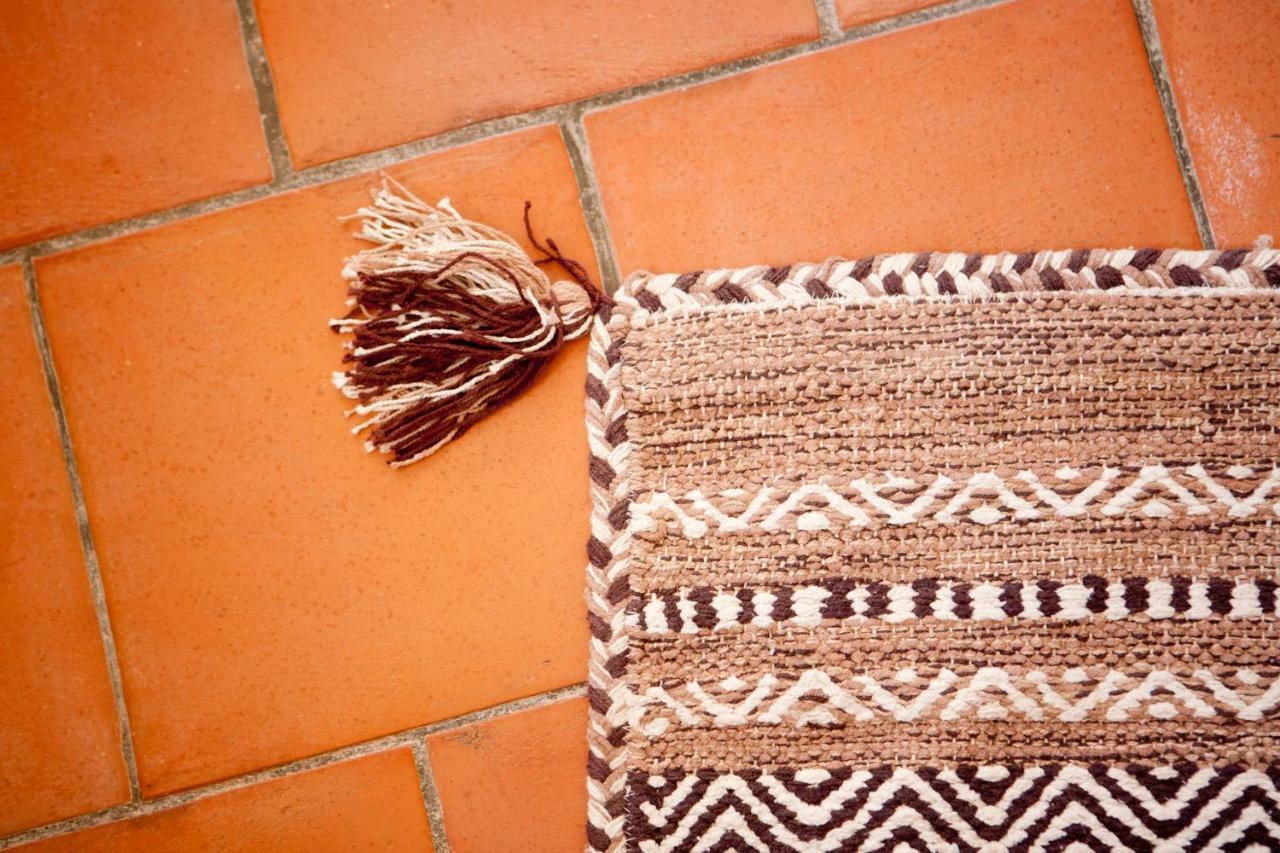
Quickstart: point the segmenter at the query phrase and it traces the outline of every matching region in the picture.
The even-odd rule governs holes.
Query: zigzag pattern
[[[812,768],[727,772],[670,770],[661,775],[629,774],[627,833],[644,853],[703,850],[812,851],[991,851],[1126,850],[1130,851],[1280,850],[1280,768],[1176,766],[962,766],[952,769]]]
[[[1202,288],[1255,289],[1280,288],[1280,250],[1269,249],[1215,251],[1136,249],[1113,250],[1069,250],[991,254],[939,253],[897,253],[850,260],[839,258],[781,267],[760,266],[657,275],[639,271],[627,279],[617,296],[620,307],[633,313],[674,311],[728,304],[796,304],[833,299],[856,301],[893,297],[990,298],[1004,294],[1126,290],[1198,293]]]
[[[646,737],[659,737],[675,726],[707,726],[788,725],[796,727],[846,725],[888,719],[904,723],[924,720],[1024,720],[1068,723],[1119,722],[1141,718],[1160,720],[1222,717],[1251,723],[1276,715],[1280,700],[1280,674],[1240,669],[1228,676],[1201,669],[1185,673],[1159,669],[1133,674],[1114,669],[1014,670],[984,666],[966,674],[945,667],[925,678],[914,669],[903,669],[884,679],[870,674],[833,674],[817,668],[780,676],[770,673],[744,679],[733,675],[708,686],[695,681],[674,685],[655,685],[635,691],[629,720],[632,730]]]
[[[631,600],[628,626],[647,636],[722,631],[745,625],[766,628],[776,625],[816,626],[827,620],[854,622],[877,620],[893,623],[921,619],[996,621],[1037,618],[1076,621],[1096,616],[1112,620],[1140,616],[1155,619],[1207,619],[1219,616],[1235,619],[1277,615],[1277,582],[1267,578],[1239,581],[1223,579],[1197,580],[1183,576],[1157,579],[1133,578],[1109,581],[1093,574],[1076,581],[1009,581],[1001,584],[940,581],[926,578],[910,583],[857,583],[839,578],[790,586],[732,589],[701,587],[655,592]]]
[[[1027,469],[1007,478],[994,471],[979,471],[957,479],[941,472],[923,483],[887,471],[848,479],[832,477],[809,483],[779,483],[721,490],[709,497],[697,489],[678,495],[653,490],[632,503],[633,530],[652,531],[662,519],[670,519],[675,529],[687,538],[780,530],[819,531],[837,526],[905,525],[928,521],[946,525],[965,523],[984,525],[1055,518],[1142,516],[1146,518],[1195,517],[1215,520],[1280,517],[1280,502],[1268,501],[1280,483],[1280,468],[1268,462],[1262,472],[1246,465],[1232,465],[1213,475],[1201,464],[1172,469],[1161,464],[1085,469],[1062,467],[1049,474]]]
[[[588,729],[588,846],[595,851],[620,851],[626,846],[623,833],[627,751],[626,745],[629,690],[620,677],[627,667],[629,643],[625,602],[631,597],[627,557],[632,533],[628,525],[631,494],[628,473],[631,448],[626,429],[626,413],[620,390],[618,348],[612,344],[607,308],[593,326],[588,356],[587,407],[590,488],[593,505],[591,537],[588,543],[587,591],[588,619],[591,634],[588,679],[589,720]],[[615,322],[626,322],[620,315]]]
[[[1159,331],[1119,340],[1115,356],[1157,357],[1190,335],[1199,342],[1195,359],[1175,359],[1177,372],[1213,367],[1214,347],[1200,331],[1237,317],[1251,332],[1226,345],[1234,364],[1245,362],[1266,334],[1280,279],[1280,252],[1084,251],[989,256],[925,254],[632,278],[618,295],[614,317],[594,328],[586,389],[593,511],[588,596],[591,645],[587,841],[592,850],[1136,850],[1280,849],[1280,773],[1269,767],[1280,681],[1256,622],[1241,626],[1249,648],[1237,655],[1228,618],[1270,618],[1277,610],[1273,552],[1265,547],[1280,512],[1280,477],[1267,398],[1250,374],[1228,384],[1244,396],[1237,406],[1226,392],[1205,400],[1210,427],[1232,424],[1215,449],[1213,429],[1186,436],[1184,419],[1165,442],[1159,414],[1174,385],[1130,395],[1140,377],[1096,387],[1114,398],[1138,464],[1017,468],[1020,451],[947,455],[946,465],[927,456],[868,446],[861,469],[834,468],[835,476],[796,481],[783,451],[770,471],[745,481],[684,479],[708,466],[705,448],[671,445],[670,456],[633,454],[622,386],[648,400],[650,377],[690,374],[653,411],[685,411],[724,445],[751,432],[745,408],[718,424],[719,405],[703,398],[722,375],[716,354],[735,352],[737,319],[766,339],[789,306],[834,299],[813,313],[839,327],[837,305],[856,311],[882,304],[893,323],[907,299],[944,326],[986,309],[1007,328],[1021,315],[1044,319],[1034,352],[1001,370],[1030,369],[1003,394],[1010,410],[996,426],[1016,429],[1023,399],[1035,402],[1040,371],[1071,372],[1050,340],[1086,328],[1099,335],[1145,323]],[[855,660],[857,648],[834,640],[817,655],[757,635],[708,633],[740,625],[778,625],[778,637],[823,620],[881,619],[852,633],[944,651],[947,637],[1027,634],[1037,649],[1052,627],[916,623],[888,629],[882,622],[934,619],[1123,619],[1214,620],[1166,632],[1198,643],[1163,662],[1162,626],[1061,625],[1063,636],[1100,644],[1148,637],[1110,670],[1090,662],[1113,659],[1105,648],[1036,655],[1021,666],[1012,641],[998,654],[916,655],[922,671],[858,672],[830,662]],[[802,726],[847,726],[838,736],[861,743],[898,730],[993,733],[991,758],[1059,754],[1038,748],[1043,730],[1089,741],[1089,750],[1061,754],[1100,756],[1121,731],[1147,755],[1177,754],[1203,763],[1160,767],[1066,764],[1007,767],[920,767],[928,751],[911,751],[907,767],[775,767],[768,754],[804,756],[826,737]],[[1067,550],[1060,571],[1081,574],[1016,577],[1019,560],[958,576],[876,578],[871,548],[855,583],[828,575],[827,544],[855,542],[863,528],[920,524],[898,536],[907,555],[914,539],[945,548],[945,524],[988,557],[1006,533],[1021,546],[1038,536],[1051,553],[1060,534]],[[1184,577],[1127,577],[1129,550],[1108,558],[1106,537],[1071,551],[1085,526],[1106,533],[1120,527],[1159,547],[1170,533],[1168,569]],[[757,574],[733,561],[774,543],[815,575],[785,580],[771,566]],[[665,317],[689,318],[706,310],[718,316],[709,339],[685,354]],[[1210,569],[1195,530],[1212,530],[1234,543]],[[919,400],[942,398],[905,363],[896,374]],[[841,350],[825,342],[814,344],[805,369],[815,374]],[[691,538],[783,532],[766,542],[691,543]],[[1135,310],[1099,297],[1113,289],[1132,293]],[[999,352],[1005,336],[988,328],[979,350]],[[786,664],[745,663],[762,647]],[[630,565],[634,542],[660,560]],[[651,346],[671,356],[624,365]],[[953,332],[939,326],[925,338],[947,347]],[[918,568],[946,575],[930,550]],[[664,579],[665,561],[680,561],[680,579]],[[981,755],[986,743],[968,744],[954,754]],[[1256,382],[1274,383],[1274,369],[1261,365]],[[850,318],[863,335],[876,317]],[[805,419],[841,415],[818,405]],[[1065,407],[1062,430],[1079,428]],[[865,716],[892,724],[858,727]]]

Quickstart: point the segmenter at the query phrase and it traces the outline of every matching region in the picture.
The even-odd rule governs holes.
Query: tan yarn
[[[360,236],[376,246],[349,259],[343,271],[350,284],[352,314],[331,323],[333,330],[355,336],[346,355],[352,369],[334,374],[334,383],[346,396],[359,401],[350,413],[364,419],[351,431],[371,435],[365,448],[393,455],[392,465],[406,465],[426,457],[456,437],[487,412],[519,392],[563,343],[583,335],[603,298],[578,264],[561,256],[553,240],[544,247],[528,234],[545,259],[534,263],[516,241],[496,229],[464,218],[445,199],[433,207],[387,178],[370,205],[354,214],[363,220]],[[551,282],[537,264],[559,262],[575,280]]]
[[[1280,376],[1280,256],[1264,238],[1251,250],[1074,250],[1000,254],[908,253],[777,267],[633,275],[614,300],[599,293],[580,266],[527,231],[537,262],[509,237],[388,182],[358,214],[372,247],[347,262],[353,312],[332,327],[353,337],[337,385],[356,402],[357,431],[400,466],[430,455],[525,387],[558,348],[593,325],[586,387],[592,517],[588,554],[589,677],[588,844],[593,851],[800,850],[1273,849],[1280,841]],[[551,282],[539,265],[558,263],[572,280]]]
[[[910,254],[816,264],[632,277],[592,335],[586,405],[594,508],[588,570],[591,626],[588,847],[595,850],[742,850],[1035,849],[1072,839],[1110,849],[1213,850],[1232,844],[1280,845],[1280,832],[1258,815],[1280,808],[1280,533],[1280,255],[1263,242],[1251,251],[1131,250],[992,255]]]

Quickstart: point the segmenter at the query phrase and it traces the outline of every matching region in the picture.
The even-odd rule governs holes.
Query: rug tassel
[[[352,216],[364,220],[359,236],[377,245],[348,259],[343,275],[350,281],[350,314],[329,324],[335,331],[352,335],[344,359],[349,369],[334,374],[334,385],[358,403],[348,414],[363,418],[352,432],[367,434],[366,449],[391,455],[390,465],[405,466],[432,454],[498,406],[516,397],[566,342],[585,334],[597,312],[607,312],[612,303],[577,262],[563,256],[554,240],[536,241],[529,223],[530,202],[525,202],[524,221],[529,241],[543,257],[535,261],[509,236],[491,227],[465,219],[444,199],[432,207],[387,177],[371,204]],[[558,264],[571,279],[551,282],[540,266]]]

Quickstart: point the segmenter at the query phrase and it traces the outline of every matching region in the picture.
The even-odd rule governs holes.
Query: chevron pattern
[[[928,254],[632,278],[593,335],[586,392],[593,514],[589,550],[588,845],[594,851],[1280,851],[1280,619],[1280,304],[1279,253],[1213,255],[1134,250],[984,256]]]
[[[1201,669],[1186,673],[1154,668],[1142,673],[1074,668],[1057,671],[1012,671],[998,667],[983,667],[966,674],[946,668],[924,677],[914,669],[903,669],[884,678],[867,673],[841,674],[814,668],[783,676],[769,673],[745,679],[733,675],[705,686],[697,681],[637,690],[631,701],[630,725],[646,738],[664,735],[674,726],[706,726],[788,725],[796,727],[846,725],[887,719],[905,723],[923,720],[1023,720],[1071,723],[1098,721],[1117,723],[1139,718],[1170,720],[1181,717],[1208,718],[1219,717],[1252,722],[1275,716],[1280,702],[1280,675],[1241,668],[1228,675]]]
[[[604,317],[593,326],[588,360],[587,405],[590,486],[593,505],[591,537],[588,542],[587,597],[591,637],[588,679],[589,720],[588,739],[588,843],[594,851],[617,851],[623,849],[623,808],[627,753],[625,746],[629,692],[625,684],[616,680],[629,661],[625,603],[631,596],[626,555],[630,546],[629,511],[632,490],[627,478],[632,448],[626,430],[626,413],[618,380],[619,352],[610,343],[610,333]]]
[[[629,776],[628,834],[645,853],[700,850],[825,851],[993,851],[1129,850],[1167,853],[1218,850],[1276,850],[1280,844],[1280,769],[1183,764],[1169,766],[995,765],[913,769],[882,767],[867,769],[813,767],[731,773],[667,771],[654,776],[635,771]]]
[[[833,258],[821,263],[804,263],[781,267],[761,266],[658,275],[637,271],[618,294],[619,305],[633,313],[687,310],[725,304],[798,304],[836,299],[859,301],[899,297],[984,298],[1003,293],[1069,291],[1180,290],[1194,288],[1250,289],[1280,287],[1280,249],[1214,251],[1135,249],[1073,250],[988,254],[940,253],[898,253],[855,259]]]
[[[846,478],[829,477],[817,482],[763,484],[721,490],[709,496],[696,489],[677,495],[657,490],[642,496],[631,505],[636,531],[654,530],[660,520],[672,520],[674,529],[687,538],[785,530],[813,532],[839,526],[907,525],[927,521],[948,525],[968,523],[987,526],[1001,522],[1097,516],[1105,518],[1138,517],[1153,519],[1188,517],[1217,521],[1280,517],[1280,503],[1273,499],[1280,482],[1280,467],[1232,464],[1213,474],[1199,463],[1184,467],[1167,467],[1162,464],[1084,469],[1061,467],[1051,473],[1022,470],[1009,477],[993,471],[979,471],[957,478],[941,472],[919,480],[889,472]]]

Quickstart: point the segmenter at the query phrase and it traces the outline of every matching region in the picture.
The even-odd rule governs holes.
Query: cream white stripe
[[[707,630],[720,631],[738,628],[745,622],[762,629],[781,623],[810,627],[835,618],[823,616],[842,597],[849,605],[840,621],[861,622],[874,620],[900,622],[923,618],[1005,621],[1016,619],[1079,621],[1093,617],[1115,620],[1133,618],[1203,620],[1219,616],[1231,619],[1257,618],[1277,615],[1280,597],[1274,585],[1264,610],[1260,581],[1246,579],[1228,582],[1228,609],[1216,615],[1211,606],[1206,582],[1186,582],[1188,606],[1180,612],[1174,608],[1174,579],[1162,578],[1138,581],[1113,581],[1105,585],[1105,608],[1096,614],[1087,606],[1095,592],[1083,582],[1030,581],[1016,583],[1012,615],[1005,607],[1010,598],[1003,585],[986,583],[941,582],[934,592],[923,593],[912,584],[857,584],[841,594],[824,585],[808,584],[791,588],[791,615],[779,621],[774,614],[778,588],[749,588],[751,605],[744,614],[738,589],[715,589],[711,602],[713,622]],[[642,634],[696,633],[702,630],[696,623],[698,608],[686,589],[674,594],[679,620],[676,624],[669,623],[667,602],[673,593],[651,593],[643,597],[632,626]],[[1133,611],[1128,607],[1126,583],[1146,600],[1144,609]],[[870,597],[878,593],[888,604],[871,616]],[[1056,595],[1059,606],[1051,615],[1044,612],[1043,591],[1050,603]],[[967,593],[969,614],[962,616],[962,601]],[[917,602],[929,601],[922,615]]]
[[[1280,467],[1273,466],[1263,475],[1244,465],[1234,465],[1213,477],[1199,463],[1182,469],[1151,465],[1098,469],[1094,480],[1082,489],[1071,483],[1080,473],[1065,466],[1052,475],[1062,481],[1065,494],[1059,493],[1034,471],[1024,470],[1007,479],[992,471],[979,471],[957,480],[943,472],[931,476],[928,487],[905,504],[888,497],[920,484],[889,472],[852,478],[824,477],[817,482],[749,485],[709,494],[699,488],[678,495],[660,489],[643,494],[631,505],[633,532],[653,531],[661,524],[687,538],[790,530],[813,531],[842,526],[903,525],[923,522],[988,525],[1059,518],[1075,518],[1094,513],[1110,518],[1163,519],[1189,517],[1207,519],[1280,519],[1280,502],[1275,501],[1280,483]],[[1236,489],[1250,488],[1248,497],[1238,497]]]

